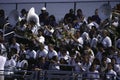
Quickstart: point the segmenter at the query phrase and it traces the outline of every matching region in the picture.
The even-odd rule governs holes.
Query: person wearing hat
[[[42,25],[46,25],[49,17],[49,13],[46,11],[46,7],[42,7],[41,10],[41,14],[39,16],[41,26]]]

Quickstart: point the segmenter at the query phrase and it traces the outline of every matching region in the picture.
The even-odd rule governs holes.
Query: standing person
[[[48,52],[47,57],[50,61],[53,57],[54,56],[58,56],[57,51],[54,50],[54,48],[53,44],[48,44]]]
[[[98,9],[95,9],[94,15],[91,17],[94,17],[96,23],[100,25],[101,20],[98,14]]]
[[[1,48],[0,50],[0,62],[1,66],[0,64],[0,70],[4,70],[4,66],[6,61],[6,57],[3,56],[1,52]],[[1,75],[0,76],[0,80],[4,80],[4,71],[0,71],[0,74],[3,74]]]
[[[116,80],[117,74],[114,70],[113,67],[112,63],[108,63],[108,64],[107,68],[105,72],[106,76],[105,74],[106,79],[104,80]]]
[[[41,12],[40,16],[39,14],[40,23],[43,27],[44,24],[45,26],[47,22],[49,17],[49,13],[46,11],[46,7],[42,7]]]
[[[83,13],[82,9],[77,9],[77,12],[75,22],[74,20],[75,26],[74,24],[75,29],[80,29],[80,28],[83,24],[87,24],[87,20],[84,14]]]
[[[74,35],[71,34],[71,39],[70,43],[73,45],[78,47],[79,48],[83,48],[84,41],[82,37],[81,38],[81,34],[80,31],[76,31]]]
[[[102,33],[103,40],[102,43],[104,47],[104,48],[108,48],[112,46],[112,41],[110,37],[109,38],[108,33],[105,29]]]
[[[73,22],[75,19],[75,15],[73,9],[70,9],[68,14],[67,12],[64,17],[64,22],[65,24],[72,23],[73,23]]]
[[[87,74],[88,78],[91,78],[89,79],[87,80],[99,80],[100,78],[99,71],[95,68],[98,66],[96,64],[92,64],[89,69],[88,76]]]
[[[11,39],[12,43],[10,45],[9,51],[10,49],[10,52],[12,48],[15,48],[17,51],[17,55],[20,51],[20,45],[17,41],[15,37],[14,37]]]
[[[2,9],[0,9],[0,29],[3,29],[3,27],[6,22],[5,15],[5,11]]]
[[[20,13],[21,13],[19,17],[20,21],[23,20],[25,20],[27,16],[27,12],[26,9],[23,8]]]

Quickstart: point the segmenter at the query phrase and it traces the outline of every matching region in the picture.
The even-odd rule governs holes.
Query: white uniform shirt
[[[0,43],[1,54],[2,52],[3,54],[6,50],[6,49],[3,43]]]
[[[66,60],[68,60],[70,58],[69,53],[68,51],[67,51],[65,56],[62,55],[60,51],[59,50],[58,55],[59,60],[62,58]]]
[[[37,51],[37,57],[46,57],[48,53],[48,51],[44,49],[42,51],[40,50]]]
[[[4,66],[6,61],[6,57],[0,56],[0,70],[4,70]]]
[[[50,31],[50,32],[46,30],[45,29],[44,34],[48,36],[52,36],[52,35],[54,31],[53,27]]]
[[[111,37],[106,36],[103,40],[102,43],[105,48],[111,47],[112,46],[112,42],[110,38]]]
[[[106,73],[106,77],[107,79],[111,79],[114,78],[115,80],[117,75],[115,71],[111,69],[112,70],[110,70]]]
[[[10,74],[14,72],[12,72],[16,67],[16,61],[15,60],[11,58],[11,59],[6,61],[5,66],[5,70],[12,70],[9,72],[10,71],[6,72],[4,73],[8,75]]]
[[[44,44],[45,40],[46,39],[42,36],[38,37],[37,36],[37,40],[41,43]]]
[[[6,61],[6,57],[0,56],[0,70],[5,70],[4,69],[5,63]],[[0,78],[0,80],[4,80],[4,76],[1,75]],[[0,74],[3,74],[5,72],[1,71],[0,72]]]
[[[31,50],[27,50],[26,55],[27,60],[28,59],[33,58],[35,59],[36,58],[36,54],[37,54],[35,50],[29,51]]]
[[[11,44],[10,47],[10,48],[14,48],[17,49],[17,53],[19,53],[20,49],[20,44],[19,43],[15,43],[15,45]]]
[[[48,51],[48,55],[47,55],[50,60],[53,56],[58,56],[57,52],[54,50],[52,51]]]
[[[120,49],[120,37],[116,42],[116,47]]]
[[[15,68],[16,64],[16,61],[15,60],[11,58],[11,59],[6,61],[5,66],[6,69],[10,69]]]
[[[33,26],[32,30],[31,30],[34,35],[37,35],[38,33],[38,28],[35,24],[35,26]]]
[[[98,40],[98,39],[94,37],[94,39],[93,37],[90,43],[90,46],[94,48],[96,48]]]
[[[98,71],[96,70],[93,72],[89,72],[88,75],[89,78],[92,78],[92,80],[99,80],[100,76]]]

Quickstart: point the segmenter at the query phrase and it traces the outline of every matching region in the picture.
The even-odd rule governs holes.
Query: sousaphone
[[[34,21],[38,27],[39,26],[40,26],[39,22],[39,18],[37,14],[35,12],[35,8],[33,6],[29,11],[27,16],[27,20],[28,24],[30,21]]]
[[[17,22],[18,22],[19,16],[19,12],[18,11],[14,9],[14,10],[11,11],[8,17],[8,21],[12,27],[15,27]]]

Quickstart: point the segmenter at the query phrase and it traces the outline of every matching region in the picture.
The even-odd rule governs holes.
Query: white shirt
[[[36,25],[32,27],[32,30],[31,30],[34,35],[37,35],[38,33],[38,27]]]
[[[98,71],[96,69],[94,72],[90,72],[88,73],[88,77],[91,78],[92,78],[92,80],[99,80],[100,76]],[[91,80],[91,79],[90,79],[90,80]]]
[[[17,49],[17,53],[19,53],[20,49],[20,44],[19,43],[15,43],[15,45],[13,44],[10,45],[10,48],[14,48]]]
[[[92,22],[87,25],[89,27],[87,28],[91,30],[93,25],[94,26],[95,26],[98,30],[99,26],[96,22]]]
[[[41,43],[44,44],[45,40],[46,39],[42,36],[38,37],[37,36],[37,40]]]
[[[96,55],[96,58],[99,59],[100,63],[102,59],[102,52],[98,51]]]
[[[6,61],[6,57],[0,56],[0,70],[5,70],[4,69],[5,63]],[[0,78],[0,80],[4,80],[4,76],[1,75]],[[5,72],[1,71],[0,72],[0,74],[3,74]]]
[[[3,54],[6,50],[6,49],[3,43],[0,43],[1,54],[2,52]]]
[[[118,64],[114,64],[114,69],[117,74],[120,75],[120,65]]]
[[[16,61],[15,60],[11,58],[11,59],[6,61],[5,66],[5,70],[11,70],[9,71],[11,72],[7,71],[4,73],[8,75],[10,74],[14,72],[12,72],[16,67]]]
[[[66,55],[63,56],[59,50],[58,55],[59,60],[62,58],[66,60],[68,60],[70,58],[69,53],[67,50]]]
[[[26,53],[26,57],[27,59],[34,58],[35,59],[36,58],[36,54],[37,54],[35,50],[29,51],[31,50],[27,50]]]
[[[112,70],[109,70],[106,74],[106,78],[109,79],[114,78],[115,80],[117,75],[115,71],[111,69]],[[113,76],[114,76],[114,77],[113,78]]]
[[[112,46],[112,42],[110,38],[111,37],[106,36],[103,40],[102,43],[105,48],[111,47]]]
[[[48,51],[44,49],[42,51],[40,50],[37,51],[37,57],[46,57],[48,53]]]
[[[116,42],[116,47],[120,49],[120,37]]]
[[[98,39],[94,37],[94,39],[93,37],[90,43],[90,46],[94,48],[96,48],[98,40]]]
[[[47,55],[50,60],[53,56],[58,56],[57,52],[54,50],[52,51],[48,51],[48,55]]]
[[[4,66],[6,62],[6,57],[2,56],[0,56],[0,70],[4,70]]]
[[[6,69],[10,69],[15,68],[16,64],[16,61],[15,60],[11,58],[11,59],[6,61],[5,66]]]
[[[48,30],[44,30],[44,34],[48,36],[52,36],[52,35],[54,31],[53,27],[50,31],[50,33]]]

